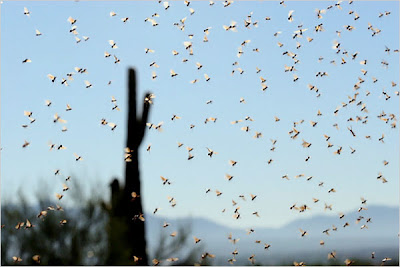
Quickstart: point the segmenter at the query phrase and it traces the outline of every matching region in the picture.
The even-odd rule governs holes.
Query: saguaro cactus
[[[150,107],[149,99],[151,94],[147,93],[143,101],[143,108],[141,116],[137,118],[136,84],[135,69],[129,69],[128,94],[128,102],[129,106],[128,117],[127,146],[131,151],[131,162],[126,162],[125,181],[125,187],[121,190],[119,186],[118,180],[114,180],[111,185],[112,195],[112,209],[110,213],[109,235],[110,255],[109,253],[107,264],[114,265],[130,265],[135,263],[138,265],[147,265],[148,261],[146,251],[145,226],[144,221],[136,218],[143,213],[142,209],[139,165],[138,150],[143,139]],[[139,197],[132,199],[132,192],[135,192]],[[133,260],[136,255],[136,261]]]

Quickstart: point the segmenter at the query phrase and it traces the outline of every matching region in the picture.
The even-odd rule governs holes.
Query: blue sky
[[[46,195],[62,191],[63,178],[69,175],[79,180],[89,191],[94,188],[108,198],[108,185],[114,175],[123,181],[127,107],[126,90],[128,66],[138,70],[139,97],[149,90],[156,95],[149,119],[154,124],[164,121],[163,132],[148,131],[140,151],[142,190],[145,211],[151,212],[158,206],[160,215],[175,217],[194,216],[205,217],[223,224],[237,227],[260,226],[276,227],[300,217],[323,213],[323,203],[333,204],[333,214],[359,208],[361,196],[367,198],[369,204],[399,205],[399,132],[377,118],[381,111],[398,115],[399,108],[398,87],[391,87],[391,81],[398,83],[399,63],[397,54],[392,51],[399,48],[399,7],[397,2],[342,2],[343,9],[332,8],[318,20],[314,9],[325,9],[336,2],[287,2],[285,8],[277,2],[235,2],[225,9],[220,1],[211,6],[206,2],[190,2],[195,12],[192,16],[182,1],[170,1],[168,11],[156,2],[18,2],[4,1],[1,7],[1,190],[3,203],[13,201],[19,188],[28,196],[47,187]],[[354,104],[343,107],[335,117],[333,111],[355,93],[353,86],[360,76],[364,79],[357,98],[367,105],[368,113],[360,112],[360,107]],[[284,73],[284,65],[293,65],[293,59],[281,54],[288,50],[297,53],[300,63],[295,66],[300,79],[294,83],[292,73]],[[67,87],[59,83],[75,67],[87,68],[88,74],[76,74]],[[288,210],[293,203],[310,205],[312,209],[302,214]],[[295,141],[288,136],[294,121],[306,121],[296,128],[302,132]],[[67,18],[71,16],[76,19],[77,32],[82,41],[77,44]],[[332,50],[335,39],[349,55],[358,52],[356,60]],[[62,132],[60,123],[52,123],[55,112],[67,121],[68,132]],[[232,198],[239,203],[242,219],[233,220]],[[291,39],[299,23],[308,29],[303,38]],[[369,115],[368,123],[347,122],[348,117]],[[258,26],[245,29],[243,21],[251,13]],[[66,146],[66,150],[49,152],[48,141]],[[24,110],[32,111],[36,122],[25,129],[20,126],[29,123]],[[99,124],[102,117],[118,125],[115,131]],[[190,56],[183,46],[184,40],[193,42],[194,55]],[[221,25],[229,25],[232,20],[237,22],[237,32],[225,31]],[[172,25],[187,16],[184,32]],[[243,40],[252,40],[243,48],[244,54],[238,59],[237,52]],[[383,32],[374,37],[367,28],[369,23]],[[157,12],[156,27],[143,20]],[[245,73],[231,75],[236,60]],[[194,147],[194,159],[188,162],[186,146]],[[104,58],[105,51],[120,58],[121,63],[115,65],[113,58]],[[308,83],[320,88],[320,98],[308,89]],[[232,125],[231,121],[243,119],[248,115],[255,120]],[[163,186],[159,176],[169,177],[173,185]],[[166,196],[172,196],[178,201],[175,208],[170,207]],[[115,97],[121,111],[112,110],[111,96]],[[262,93],[260,75],[267,80],[268,89]],[[204,194],[207,187],[224,193],[218,199],[214,192]],[[202,41],[206,27],[211,27],[207,44]],[[380,171],[389,182],[384,185],[376,178]],[[328,149],[323,134],[328,134],[334,147]],[[316,33],[313,28],[321,22],[326,31]],[[219,153],[209,159],[206,147],[211,148]],[[293,176],[303,173],[314,178],[310,181]],[[218,117],[217,123],[203,123],[207,117]],[[302,138],[313,144],[309,149],[301,146]],[[315,77],[317,71],[327,71],[329,77]],[[58,77],[54,85],[46,76],[50,73]],[[348,10],[353,10],[361,16],[356,22]],[[332,154],[340,145],[344,148],[341,156]],[[346,127],[351,125],[358,137],[353,138]],[[115,40],[119,49],[111,49],[108,40]],[[272,152],[270,139],[277,139],[276,150]],[[76,163],[73,153],[81,155],[84,160]],[[229,183],[224,177],[227,172],[235,177]],[[249,193],[259,195],[254,202],[249,201]],[[263,138],[253,139],[255,131],[262,132]],[[379,12],[391,11],[390,15],[378,18]],[[287,18],[289,10],[294,10],[292,23]],[[382,94],[383,88],[391,97],[387,102]],[[86,90],[84,80],[90,81],[94,85]],[[233,168],[227,163],[231,159],[239,162]],[[353,25],[355,30],[348,32],[343,25]],[[23,15],[24,6],[31,12],[30,17]],[[173,78],[169,76],[170,68],[179,74]],[[244,126],[250,126],[250,134],[239,129]],[[26,149],[21,148],[25,139],[31,143]],[[390,63],[387,69],[381,65],[382,59]],[[35,28],[42,32],[43,36],[35,37]],[[170,121],[173,114],[180,116],[180,120]],[[246,203],[239,198],[240,193],[247,196]],[[160,68],[148,67],[155,60]],[[212,79],[206,83],[203,74],[208,74]],[[155,49],[155,53],[145,53],[145,48]],[[385,144],[377,141],[383,132]],[[158,78],[152,81],[152,71],[156,71]],[[285,173],[290,177],[289,181],[280,179]],[[44,106],[47,99],[53,101],[50,107]],[[315,128],[310,125],[310,120],[319,122]],[[319,198],[320,202],[313,205],[312,197]],[[204,66],[198,71],[195,62],[199,62]],[[60,169],[61,176],[54,176],[55,169]],[[68,191],[61,202],[68,203]],[[385,53],[385,45],[392,49],[390,54]],[[364,77],[361,72],[362,67],[369,71]],[[358,151],[350,155],[350,145]],[[121,21],[122,17],[130,17],[126,24]],[[251,216],[257,210],[262,218]],[[333,186],[337,193],[326,193]],[[310,43],[305,40],[307,36],[315,39]],[[67,102],[73,108],[65,112]],[[110,11],[116,12],[118,16],[110,17]],[[296,40],[303,46],[296,50]],[[171,50],[179,51],[179,55],[173,56]],[[341,66],[341,56],[348,62]],[[28,57],[32,63],[21,64]],[[360,61],[366,59],[367,65],[359,65]],[[185,143],[183,147],[177,148],[177,142]],[[321,117],[316,116],[318,109],[323,113]],[[391,162],[383,167],[383,159]],[[372,83],[372,77],[378,78],[378,82]],[[195,79],[199,80],[195,85],[189,82]],[[151,152],[145,150],[151,142]],[[263,70],[257,75],[256,66]],[[247,101],[239,104],[241,96]],[[277,30],[283,33],[274,38]],[[319,187],[318,182],[324,182],[324,187]],[[273,116],[282,119],[276,123]],[[339,130],[332,127],[338,122]],[[82,36],[91,37],[85,42]],[[318,64],[318,57],[325,58]],[[190,60],[182,64],[183,58]]]

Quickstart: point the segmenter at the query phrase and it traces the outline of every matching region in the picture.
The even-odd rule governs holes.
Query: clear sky
[[[187,216],[204,217],[223,224],[237,227],[260,226],[276,227],[300,217],[323,213],[324,203],[333,204],[333,214],[358,209],[361,195],[372,205],[399,205],[399,131],[376,117],[381,112],[399,114],[398,86],[392,87],[391,82],[399,83],[399,54],[392,51],[399,48],[399,2],[341,2],[342,11],[335,6],[318,19],[314,9],[326,9],[333,1],[312,1],[286,2],[286,8],[277,1],[236,1],[226,9],[220,1],[211,6],[206,2],[192,2],[188,8],[182,1],[170,1],[168,10],[156,1],[108,2],[19,2],[5,1],[1,5],[1,199],[3,203],[15,201],[19,187],[29,197],[47,187],[45,194],[52,196],[61,191],[64,178],[69,175],[108,198],[108,185],[114,176],[123,181],[127,110],[126,88],[128,67],[135,67],[138,72],[140,98],[148,90],[156,95],[149,119],[154,124],[164,121],[162,133],[152,129],[147,131],[140,153],[142,192],[145,211],[151,212],[158,206],[160,216],[182,217]],[[353,87],[359,77],[365,78],[356,101],[334,114],[335,109],[355,94]],[[296,74],[300,79],[293,83],[293,73],[284,71],[284,65],[293,65],[293,59],[281,53],[288,50],[297,54]],[[86,68],[88,74],[75,74],[67,87],[60,83],[75,67]],[[288,210],[293,203],[310,205],[311,210],[301,214]],[[301,135],[294,141],[288,134],[295,122],[304,119],[304,123],[296,127]],[[70,24],[66,19],[70,16],[75,19],[80,43],[76,43]],[[239,203],[241,219],[233,219],[232,199]],[[99,123],[102,117],[118,125],[114,132]],[[307,29],[301,38],[291,38],[300,23]],[[251,22],[258,21],[258,27],[244,28],[244,21],[252,11]],[[67,150],[49,151],[49,141],[66,146]],[[368,115],[368,123],[348,122],[348,118]],[[156,28],[143,20],[158,12]],[[237,32],[223,30],[223,25],[229,25],[232,21],[237,21]],[[55,112],[67,121],[66,125],[52,122]],[[183,45],[185,41],[192,41],[194,56],[190,55]],[[238,58],[238,49],[244,40],[252,40],[243,49],[244,53]],[[31,125],[23,111],[32,111],[35,122]],[[308,83],[319,87],[320,97],[308,89]],[[260,76],[265,77],[268,88],[264,93],[261,89]],[[168,177],[173,184],[164,187],[159,176]],[[112,110],[111,96],[115,96],[120,111]],[[113,57],[105,58],[104,51],[116,56],[122,61],[115,65]],[[192,160],[188,161],[186,146],[194,147]],[[328,149],[323,133],[329,135],[334,146]],[[172,25],[186,17],[184,30]],[[382,31],[373,37],[367,23]],[[175,197],[177,204],[175,208],[170,207],[167,196]],[[342,51],[338,54],[332,47],[335,41],[340,42]],[[368,113],[362,112],[356,102],[365,102]],[[202,42],[206,27],[211,27],[207,42]],[[241,67],[245,73],[231,75],[232,69]],[[384,184],[376,178],[381,171],[388,182]],[[208,158],[206,146],[219,153]],[[322,22],[325,31],[315,32],[313,28]],[[203,123],[207,117],[217,117],[216,123]],[[302,138],[313,144],[309,148],[302,148]],[[114,40],[119,48],[111,49],[108,40]],[[288,12],[293,9],[293,22],[288,22]],[[47,73],[57,77],[55,84],[48,79]],[[315,77],[320,70],[329,73],[324,77]],[[73,152],[83,157],[83,161],[76,162]],[[270,139],[278,139],[273,153]],[[356,21],[349,10],[353,10],[361,17]],[[341,155],[333,155],[340,146],[344,147]],[[262,138],[253,138],[255,131],[262,132]],[[230,182],[225,179],[225,173],[235,176]],[[170,75],[170,68],[179,74],[173,79]],[[357,133],[355,138],[347,129],[348,125]],[[345,25],[355,26],[354,31],[346,31]],[[234,126],[229,122],[240,119],[244,121]],[[30,11],[30,17],[24,16],[24,6]],[[173,114],[180,116],[180,120],[170,121]],[[227,162],[232,159],[239,163],[233,167]],[[240,129],[245,126],[251,127],[248,134]],[[252,203],[249,198],[250,193],[258,196]],[[386,102],[382,90],[392,97]],[[155,60],[160,68],[148,67]],[[84,80],[94,85],[86,90]],[[310,120],[319,122],[315,128],[310,125]],[[380,62],[384,60],[390,64],[386,69]],[[295,175],[304,173],[306,177],[295,179]],[[68,203],[68,191],[61,202]],[[312,197],[321,199],[317,204],[312,203]],[[385,136],[384,143],[378,141],[383,132]],[[145,53],[145,48],[154,49],[154,53]],[[353,61],[350,56],[356,52],[359,56]],[[258,210],[260,219],[250,214]],[[51,107],[45,106],[45,100],[51,100]],[[243,120],[247,116],[254,118],[253,122]],[[42,36],[35,36],[35,28],[41,32]],[[157,72],[157,78],[152,80],[152,71]],[[31,144],[22,149],[25,139]],[[216,197],[215,190],[223,192],[220,197]],[[391,15],[377,16],[389,10]],[[67,126],[68,132],[61,132],[62,126]],[[146,152],[147,144],[151,144],[151,152]],[[280,179],[286,173],[291,180]],[[246,196],[246,202],[238,198],[242,194]],[[54,176],[55,169],[60,169],[60,175]],[[390,54],[385,52],[385,45],[391,49]],[[204,73],[212,78],[205,82]],[[360,65],[361,60],[368,60],[366,65]],[[71,107],[72,111],[66,111],[67,102]],[[198,71],[196,62],[204,66]],[[349,146],[357,150],[351,155]],[[342,56],[348,63],[340,64]],[[364,77],[361,69],[369,70]],[[111,10],[118,14],[110,18]],[[179,55],[173,56],[172,50],[178,51]],[[33,62],[21,64],[27,58]],[[183,143],[184,147],[178,148],[177,142]],[[327,193],[333,187],[337,193]],[[189,7],[196,11],[190,16]],[[247,103],[238,102],[242,96]],[[256,74],[256,66],[263,70]],[[314,39],[307,43],[306,36]],[[120,20],[129,17],[125,24]],[[316,116],[319,109],[323,116]],[[296,42],[302,45],[296,50]],[[390,161],[386,167],[383,160]],[[338,122],[339,130],[333,127]]]

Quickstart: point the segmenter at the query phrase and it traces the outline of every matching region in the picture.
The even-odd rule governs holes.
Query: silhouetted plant
[[[74,196],[71,200],[76,208],[67,208],[63,207],[64,210],[57,210],[56,204],[60,204],[59,202],[49,201],[48,196],[36,195],[38,206],[29,205],[22,193],[19,194],[19,204],[2,205],[2,223],[6,226],[2,229],[1,236],[2,255],[1,265],[9,265],[14,264],[12,257],[16,256],[20,257],[24,260],[19,264],[28,265],[36,265],[31,256],[40,255],[40,264],[45,265],[94,265],[104,263],[107,249],[107,236],[104,230],[107,222],[107,215],[100,205],[100,201],[95,195],[91,195],[91,199],[85,199],[83,192],[79,188],[78,183],[74,182],[72,187],[74,192]],[[27,218],[34,226],[25,230],[25,225],[18,230],[14,228],[18,222],[26,222]],[[37,216],[41,210],[47,210],[47,215],[37,219]],[[59,223],[63,220],[67,220],[65,224]],[[48,209],[51,205],[55,210]]]
[[[150,101],[145,101],[150,99],[150,95],[148,92],[143,101],[143,108],[141,117],[137,118],[136,83],[135,69],[129,69],[128,94],[128,119],[127,146],[131,151],[131,162],[126,162],[125,181],[125,185],[121,190],[118,180],[114,179],[111,184],[111,200],[112,204],[108,229],[109,235],[109,254],[107,260],[107,264],[112,265],[129,265],[133,264],[144,265],[148,264],[146,249],[145,229],[145,225],[144,221],[137,219],[132,219],[143,214],[141,199],[140,177],[138,151],[144,136],[148,116],[150,108]],[[139,196],[132,201],[132,192],[134,192]],[[134,263],[134,255],[138,260]]]

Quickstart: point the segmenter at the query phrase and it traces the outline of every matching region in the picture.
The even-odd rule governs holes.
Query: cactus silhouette
[[[143,108],[141,116],[137,118],[136,83],[136,75],[134,69],[129,69],[128,94],[128,104],[129,108],[128,115],[127,146],[132,151],[131,156],[132,162],[126,162],[125,177],[125,184],[122,190],[116,178],[111,184],[111,207],[109,224],[108,228],[109,238],[109,252],[107,264],[112,265],[130,265],[134,264],[141,265],[147,265],[148,261],[146,252],[145,223],[141,220],[136,218],[143,213],[141,200],[140,175],[138,154],[138,150],[145,134],[146,124],[150,108],[150,103],[145,99],[149,99],[151,94],[147,93],[143,101]],[[132,199],[131,192],[135,192],[139,197]],[[133,256],[137,257],[135,262]]]

